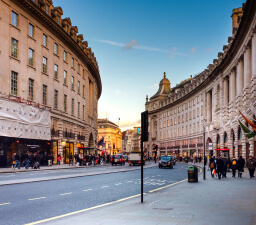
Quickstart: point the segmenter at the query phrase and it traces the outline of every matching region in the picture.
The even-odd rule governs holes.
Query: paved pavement
[[[227,178],[223,179],[211,178],[209,171],[206,171],[206,180],[203,180],[203,173],[199,174],[199,183],[189,183],[185,180],[174,185],[172,184],[165,188],[144,194],[144,203],[141,203],[140,195],[112,202],[91,208],[82,210],[35,223],[31,224],[43,224],[64,225],[75,224],[80,225],[84,224],[103,225],[121,224],[125,225],[129,224],[150,225],[188,225],[225,225],[229,224],[236,225],[256,225],[256,179],[250,179],[247,169],[243,174],[243,178],[232,178],[231,173],[227,173]]]

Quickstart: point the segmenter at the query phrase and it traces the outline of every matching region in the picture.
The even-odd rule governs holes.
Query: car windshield
[[[171,156],[162,156],[161,159],[162,160],[168,161],[171,160]]]
[[[116,159],[120,159],[121,156],[119,155],[114,155],[115,160]]]

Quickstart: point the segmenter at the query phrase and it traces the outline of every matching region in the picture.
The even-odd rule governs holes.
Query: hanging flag
[[[104,137],[102,137],[98,142],[98,146],[102,146],[104,142]]]

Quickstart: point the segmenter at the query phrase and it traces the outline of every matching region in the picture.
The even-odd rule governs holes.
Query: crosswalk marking
[[[81,190],[85,192],[93,190],[94,189],[88,189],[84,190]]]
[[[73,193],[71,192],[67,193],[59,194],[61,195],[69,195]]]
[[[33,201],[34,200],[45,199],[47,197],[38,197],[40,198],[29,199],[27,200]]]
[[[8,203],[4,203],[0,204],[0,206],[3,205],[7,205],[11,203],[9,201]]]

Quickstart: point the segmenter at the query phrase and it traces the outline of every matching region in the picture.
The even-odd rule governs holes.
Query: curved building
[[[15,151],[21,154],[26,151],[33,152],[39,152],[45,161],[48,155],[54,155],[54,162],[56,163],[58,153],[63,157],[63,163],[68,163],[69,155],[81,152],[85,153],[87,149],[96,148],[97,132],[97,106],[102,90],[102,84],[98,66],[95,56],[82,34],[78,34],[78,28],[72,24],[70,18],[62,18],[63,12],[61,7],[54,7],[51,0],[0,0],[0,127],[0,163],[3,167],[11,162],[11,156]]]
[[[204,133],[205,135],[205,141],[206,155],[218,155],[220,150],[227,149],[226,154],[237,157],[241,155],[247,159],[249,154],[256,156],[256,139],[247,139],[239,125],[238,118],[245,124],[245,121],[240,114],[239,110],[255,121],[256,109],[256,1],[252,0],[247,0],[243,7],[233,10],[232,18],[233,24],[232,37],[228,37],[228,45],[223,45],[223,52],[218,52],[218,58],[203,71],[195,76],[183,81],[179,84],[172,88],[170,83],[165,74],[159,85],[159,89],[156,94],[149,99],[146,99],[146,109],[149,113],[149,141],[144,144],[145,149],[152,155],[152,145],[155,144],[159,145],[158,154],[178,154],[182,156],[202,155],[204,147]]]

